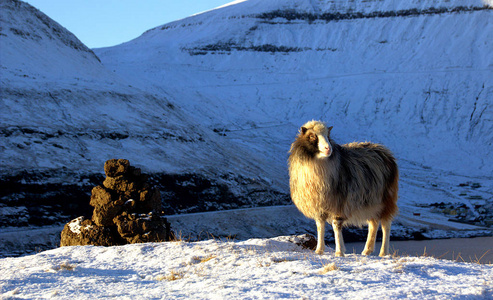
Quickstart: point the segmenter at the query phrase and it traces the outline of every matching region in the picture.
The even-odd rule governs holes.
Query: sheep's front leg
[[[342,227],[344,220],[342,219],[335,219],[332,221],[332,225],[334,233],[336,247],[335,252],[335,256],[337,256],[341,257],[345,256],[345,248],[342,233]]]
[[[325,229],[325,223],[326,221],[322,219],[316,219],[317,233],[318,234],[317,247],[315,251],[318,254],[322,254],[324,253],[325,245],[324,239]]]

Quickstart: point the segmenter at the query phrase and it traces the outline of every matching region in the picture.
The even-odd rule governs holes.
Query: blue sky
[[[148,29],[187,17],[193,14],[205,11],[233,1],[232,0],[109,0],[24,0],[50,17],[77,36],[84,44],[91,48],[113,46],[130,40],[139,36]]]

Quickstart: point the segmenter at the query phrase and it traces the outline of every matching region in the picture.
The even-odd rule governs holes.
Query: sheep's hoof
[[[371,254],[372,252],[373,254],[373,250],[367,249],[366,249],[362,252],[363,253],[361,254],[366,256]]]
[[[344,257],[345,256],[344,252],[335,252],[335,256],[338,257]]]
[[[322,255],[324,253],[324,249],[316,249],[315,252],[317,254]]]
[[[382,252],[378,255],[381,257],[384,257],[390,255],[387,253]]]

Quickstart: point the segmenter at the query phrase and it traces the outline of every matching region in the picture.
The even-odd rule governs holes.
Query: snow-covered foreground
[[[364,299],[444,299],[463,298],[474,299],[493,298],[493,266],[470,263],[460,263],[426,257],[367,257],[356,254],[350,254],[343,258],[334,257],[332,249],[320,256],[293,243],[296,237],[279,237],[268,239],[252,239],[240,242],[225,240],[210,240],[199,242],[180,242],[137,244],[115,247],[96,247],[92,246],[64,247],[28,256],[16,258],[5,258],[0,260],[0,294],[3,298],[24,299],[52,298],[73,299],[100,299],[106,297],[122,299],[156,299],[185,298],[189,299],[290,298],[318,299],[323,298]]]

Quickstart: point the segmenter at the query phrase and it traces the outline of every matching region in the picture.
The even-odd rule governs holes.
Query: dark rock
[[[99,246],[108,246],[121,245],[123,241],[114,231],[111,227],[98,226],[89,219],[85,219],[84,217],[79,217],[66,224],[61,234],[61,241],[60,246],[92,245]]]
[[[113,218],[117,216],[120,212],[121,213],[124,207],[121,205],[117,205],[113,200],[112,202],[105,206],[99,206],[95,207],[92,218],[92,220],[96,225],[101,226],[112,226],[114,225],[113,220]]]
[[[125,159],[112,159],[105,162],[104,168],[106,176],[111,177],[116,177],[123,174],[127,172],[127,170],[130,165],[129,161]]]
[[[312,250],[315,250],[317,246],[317,240],[313,235],[307,234],[302,234],[304,235],[297,236],[297,241],[295,242],[296,244],[301,246],[304,248]]]
[[[99,186],[95,186],[92,190],[91,194],[90,205],[94,207],[103,206],[107,205],[112,202],[112,197],[109,191],[104,188],[105,187]]]
[[[113,159],[105,162],[105,172],[107,176],[102,185],[97,186],[93,188],[89,204],[94,207],[92,219],[77,218],[68,223],[63,230],[61,236],[61,246],[76,245],[93,245],[106,246],[121,245],[129,243],[158,242],[170,240],[170,224],[160,215],[161,209],[161,196],[159,190],[150,186],[146,181],[147,177],[140,169],[130,166],[128,160],[120,159]]]
[[[159,211],[161,207],[161,196],[159,191],[156,187],[152,189],[146,189],[141,191],[139,195],[140,197],[140,201],[139,205],[141,205],[142,206],[144,211]]]
[[[128,243],[157,242],[164,241],[169,234],[165,229],[170,227],[166,220],[166,219],[152,213],[146,214],[128,214],[124,212],[116,217],[113,220],[117,227],[118,232],[120,236],[127,240]]]
[[[103,186],[108,189],[120,192],[132,192],[136,191],[136,183],[129,180],[122,175],[121,176],[113,177],[106,177],[106,178],[103,183]]]
[[[130,165],[130,174],[135,177],[137,177],[144,176],[145,180],[146,179],[144,174],[143,175],[140,168],[131,167]]]

